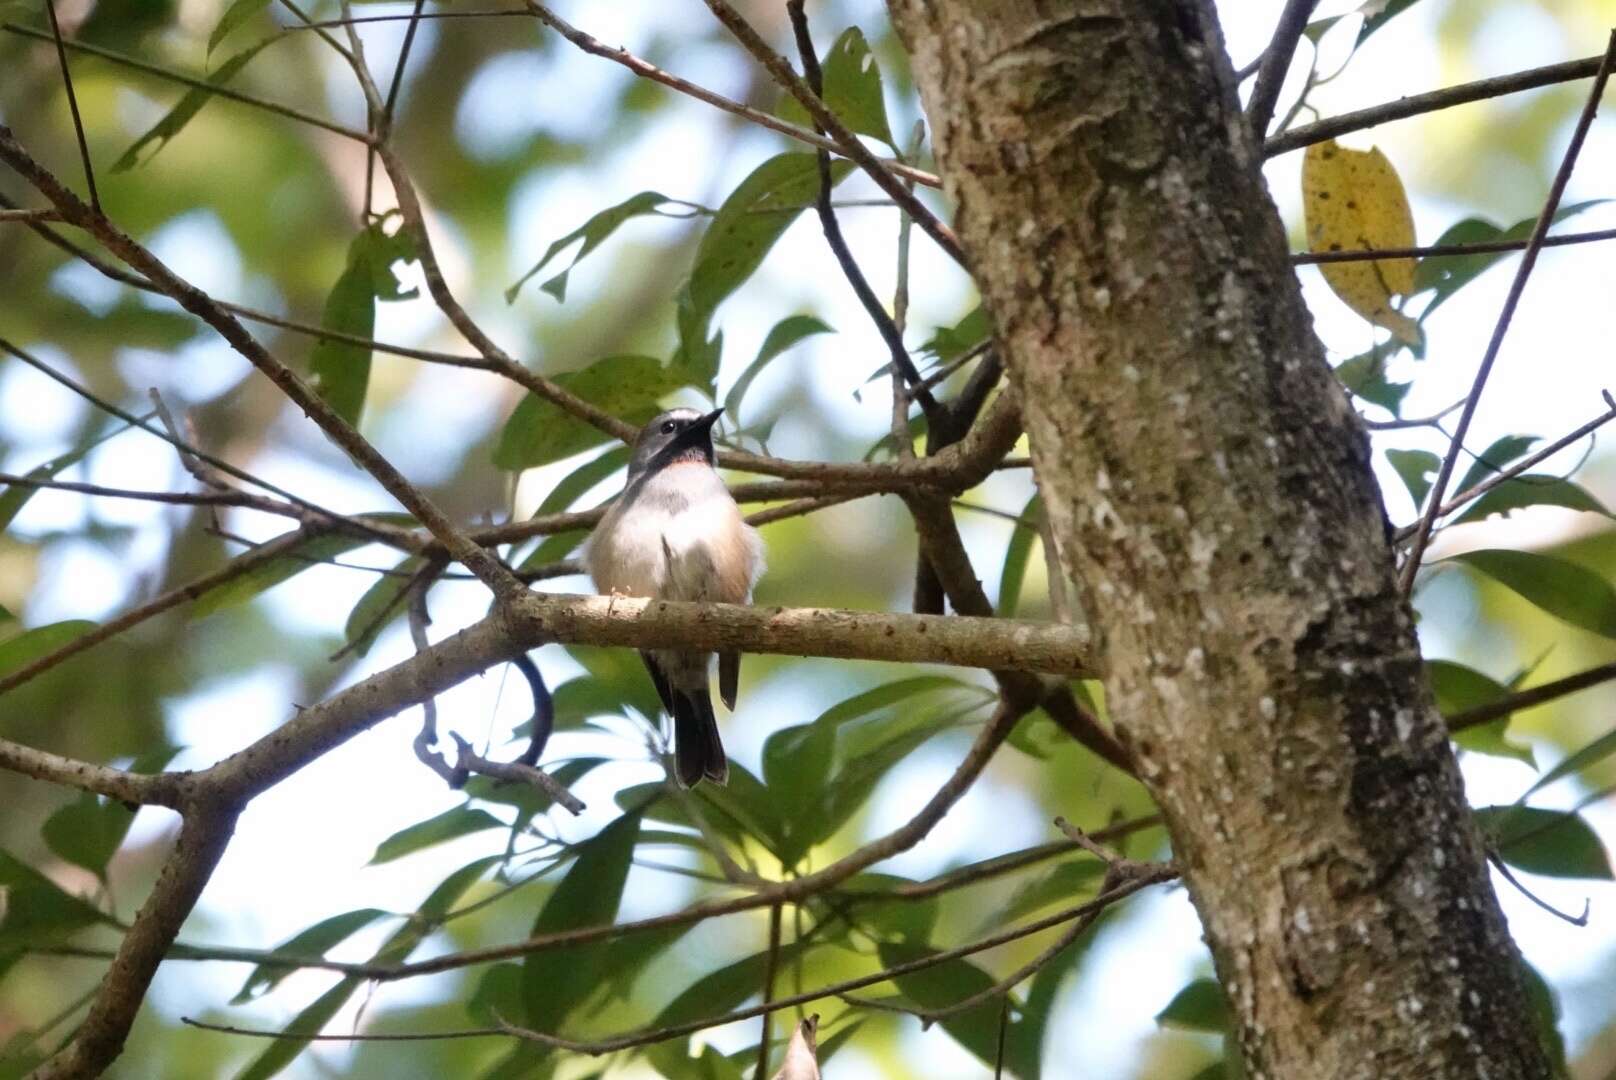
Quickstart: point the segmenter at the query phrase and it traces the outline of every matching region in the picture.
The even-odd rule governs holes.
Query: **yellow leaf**
[[[1412,216],[1403,184],[1387,157],[1377,148],[1361,151],[1342,148],[1333,139],[1307,148],[1301,173],[1309,249],[1314,252],[1408,248],[1416,244]],[[1374,324],[1390,329],[1398,340],[1417,347],[1422,337],[1415,321],[1391,307],[1392,297],[1414,292],[1414,259],[1400,259],[1320,264],[1319,268],[1329,286],[1350,308]]]

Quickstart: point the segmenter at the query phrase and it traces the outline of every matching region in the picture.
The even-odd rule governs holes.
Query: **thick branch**
[[[180,833],[151,892],[121,944],[87,1016],[68,1046],[30,1075],[30,1080],[69,1080],[97,1076],[119,1055],[151,980],[225,850],[234,828],[238,808],[225,802],[188,806]]]

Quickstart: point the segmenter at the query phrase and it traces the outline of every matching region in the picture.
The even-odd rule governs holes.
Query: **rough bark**
[[[1163,811],[1237,1022],[1251,1077],[1538,1077],[1548,1072],[1524,1002],[1517,955],[1498,907],[1445,732],[1426,688],[1408,609],[1399,597],[1365,434],[1324,361],[1286,257],[1284,230],[1259,175],[1261,154],[1241,116],[1211,3],[1192,0],[890,0],[930,117],[945,187],[958,206],[957,225],[1023,405],[1037,473],[1066,568],[1084,593],[1112,714]]]

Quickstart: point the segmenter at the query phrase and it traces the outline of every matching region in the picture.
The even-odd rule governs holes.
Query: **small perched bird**
[[[638,434],[631,457],[624,491],[602,518],[589,541],[584,560],[597,589],[601,594],[683,601],[747,603],[764,566],[761,538],[746,522],[716,470],[711,430],[723,409],[705,414],[679,407],[656,416]],[[723,785],[728,777],[727,759],[720,738],[709,693],[710,653],[658,650],[641,653],[662,703],[674,722],[674,745],[678,780],[688,788],[705,778]],[[720,656],[720,694],[728,709],[734,710],[739,671],[739,653]]]

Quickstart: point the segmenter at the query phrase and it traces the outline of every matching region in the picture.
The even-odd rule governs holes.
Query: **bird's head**
[[[716,461],[710,430],[723,412],[722,408],[704,414],[689,408],[675,408],[657,415],[643,427],[635,442],[629,466],[630,478],[655,472],[676,463],[699,462],[711,467]]]

